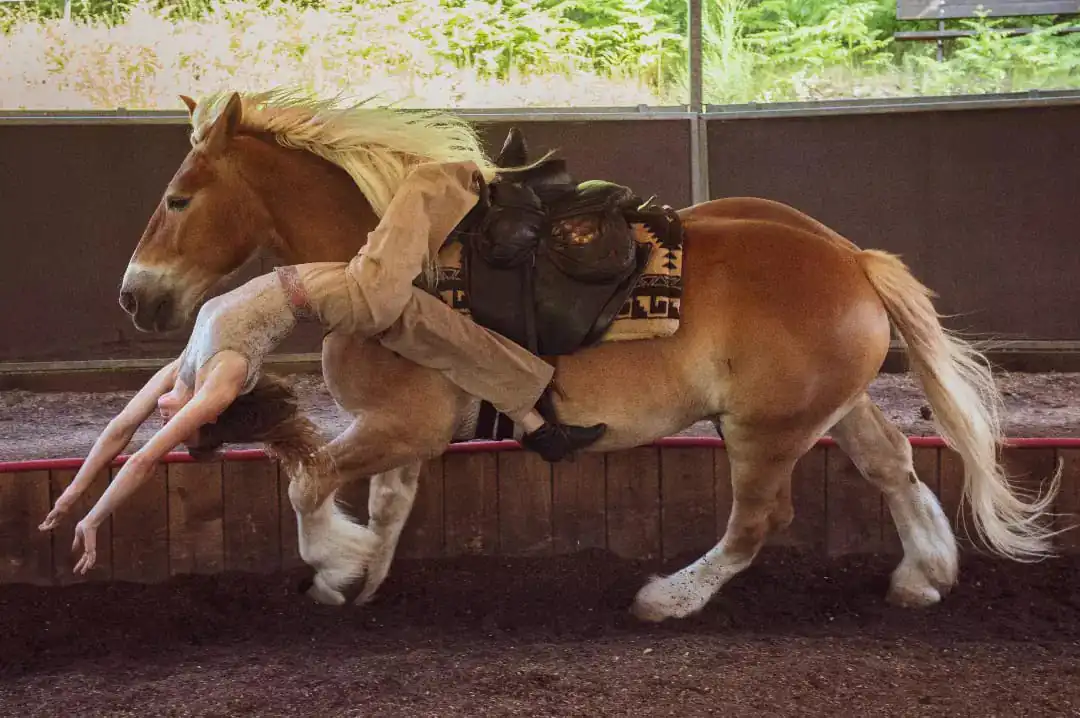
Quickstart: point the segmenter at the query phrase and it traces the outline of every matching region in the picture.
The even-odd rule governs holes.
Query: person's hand
[[[85,574],[96,564],[96,526],[85,518],[75,527],[74,538],[72,549],[73,553],[82,548],[84,553],[73,569],[73,573]]]
[[[75,502],[75,498],[64,494],[59,497],[54,506],[43,522],[39,526],[39,530],[44,531],[48,531],[54,529],[60,522],[69,513]]]

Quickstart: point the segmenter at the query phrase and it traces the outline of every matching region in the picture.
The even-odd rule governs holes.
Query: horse
[[[687,617],[701,610],[726,583],[753,563],[770,533],[784,530],[794,518],[790,484],[795,463],[828,433],[865,478],[883,493],[904,549],[884,598],[891,604],[914,609],[940,603],[959,579],[959,550],[955,534],[933,491],[916,475],[909,439],[886,419],[867,392],[884,363],[894,330],[903,342],[941,434],[964,462],[964,490],[979,539],[994,555],[1019,562],[1039,561],[1054,553],[1053,531],[1046,519],[1060,485],[1060,470],[1040,492],[1027,497],[1011,485],[1000,461],[1002,400],[988,363],[973,344],[943,326],[929,290],[895,254],[861,247],[793,207],[764,198],[736,197],[706,201],[676,210],[684,232],[681,318],[677,331],[668,336],[596,344],[557,358],[555,407],[563,420],[577,425],[608,424],[607,434],[587,451],[611,452],[647,444],[701,421],[712,421],[726,441],[734,503],[719,543],[675,573],[649,576],[635,595],[630,610],[644,622]],[[488,180],[499,172],[470,124],[448,112],[411,112],[277,88],[253,93],[217,92],[198,101],[183,95],[191,126],[191,148],[165,189],[123,275],[119,301],[139,331],[160,332],[182,328],[206,296],[257,252],[266,249],[282,263],[346,262],[359,251],[403,178],[420,162],[474,160]],[[292,476],[288,493],[298,520],[300,555],[316,572],[308,593],[316,602],[343,605],[346,591],[363,582],[355,604],[369,602],[389,571],[398,538],[412,506],[422,463],[443,454],[475,403],[436,372],[410,362],[372,342],[330,332],[322,342],[322,373],[333,399],[355,420],[324,447],[336,469],[302,481]],[[370,477],[368,526],[357,525],[335,505],[336,490],[361,477]]]

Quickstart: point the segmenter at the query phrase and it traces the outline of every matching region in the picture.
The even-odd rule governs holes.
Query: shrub
[[[326,94],[377,95],[405,106],[481,107],[681,104],[687,102],[687,0],[74,0],[70,22],[63,20],[63,0],[0,5],[0,105],[1,109],[180,109],[177,95],[224,89],[258,89],[289,82]],[[1059,18],[1038,18],[1027,22],[1039,32],[1009,39],[999,29],[1001,22],[983,18],[949,24],[976,30],[976,36],[951,42],[945,61],[937,61],[933,43],[895,43],[894,0],[705,0],[704,63],[706,101],[720,104],[841,98],[1073,89],[1080,86],[1080,35],[1054,36]]]

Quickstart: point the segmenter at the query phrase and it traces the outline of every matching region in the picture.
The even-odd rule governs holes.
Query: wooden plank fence
[[[717,439],[673,439],[621,452],[583,456],[574,462],[551,466],[511,442],[453,447],[446,455],[425,465],[417,501],[400,543],[400,559],[482,555],[542,556],[605,548],[620,558],[655,560],[698,554],[713,545],[724,531],[732,499],[724,442]],[[0,583],[65,584],[84,580],[154,582],[179,574],[231,571],[270,572],[301,566],[296,546],[296,522],[287,497],[287,478],[261,451],[232,452],[227,460],[200,464],[176,454],[157,468],[158,475],[99,531],[99,563],[87,578],[72,576],[72,520],[49,535],[36,530],[55,498],[73,478],[79,460],[0,463]],[[770,542],[832,556],[857,553],[900,553],[899,541],[880,492],[861,478],[848,458],[831,441],[823,440],[797,464],[792,488],[796,517],[790,529]],[[1080,440],[1020,439],[1004,451],[1009,472],[1024,484],[1047,479],[1063,461],[1063,484],[1056,510],[1069,527],[1080,510]],[[912,439],[917,473],[937,494],[956,528],[963,474],[957,456],[938,439]],[[361,480],[340,495],[350,513],[363,522],[367,514],[367,482]],[[118,469],[101,475],[74,514],[82,516]],[[1080,532],[1071,531],[1058,538],[1062,552],[1080,553]]]

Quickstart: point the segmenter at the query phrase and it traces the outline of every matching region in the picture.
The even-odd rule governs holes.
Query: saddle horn
[[[518,128],[512,127],[509,131],[495,162],[496,166],[500,168],[513,167],[519,167],[525,165],[528,160],[528,147],[523,135]]]

